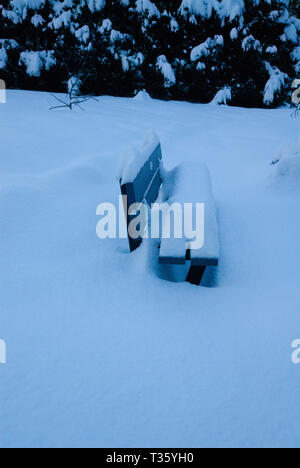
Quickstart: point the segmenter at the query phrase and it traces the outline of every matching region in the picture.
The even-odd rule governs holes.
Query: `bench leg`
[[[186,279],[186,282],[188,282],[194,285],[200,286],[206,267],[204,266],[191,266]]]

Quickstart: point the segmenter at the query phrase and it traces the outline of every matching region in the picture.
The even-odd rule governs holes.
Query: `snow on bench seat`
[[[196,209],[196,203],[204,203],[204,244],[202,248],[196,249],[187,249],[186,246],[190,239],[174,239],[176,238],[166,239],[162,238],[161,241],[159,260],[161,264],[184,264],[186,260],[191,260],[191,266],[217,266],[219,259],[219,251],[218,232],[215,201],[213,195],[211,180],[209,172],[206,166],[202,163],[194,162],[196,163],[185,163],[179,166],[175,169],[170,184],[166,179],[165,184],[173,187],[168,202],[169,205],[176,203],[180,203],[183,207],[185,203],[189,203],[193,204],[193,229],[195,229]]]

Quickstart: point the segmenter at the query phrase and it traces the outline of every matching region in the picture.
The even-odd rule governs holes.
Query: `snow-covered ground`
[[[291,342],[300,336],[300,191],[298,184],[280,183],[277,167],[270,165],[283,143],[296,141],[300,120],[291,119],[289,109],[265,111],[158,101],[104,97],[86,104],[85,111],[48,111],[53,102],[47,94],[11,91],[6,105],[0,107],[1,146],[0,249],[0,335],[7,343],[7,365],[0,365],[0,447],[98,446],[107,447],[300,446],[300,367],[291,362]],[[168,170],[187,159],[205,161],[211,170],[217,204],[220,230],[221,258],[216,288],[207,288],[162,281],[157,270],[157,254],[148,241],[134,254],[128,254],[126,240],[100,241],[96,236],[96,206],[102,202],[118,202],[119,188],[116,178],[119,156],[126,147],[142,139],[153,128],[161,138],[165,165]]]

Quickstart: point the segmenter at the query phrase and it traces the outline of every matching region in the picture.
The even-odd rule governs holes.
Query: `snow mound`
[[[141,90],[143,91],[139,91],[133,99],[136,101],[141,102],[151,101],[152,99],[148,92],[145,90]]]
[[[292,145],[288,145],[280,150],[278,158],[272,162],[272,171],[271,175],[273,182],[277,185],[283,185],[287,188],[295,189],[296,187],[300,192],[300,141],[298,144]]]

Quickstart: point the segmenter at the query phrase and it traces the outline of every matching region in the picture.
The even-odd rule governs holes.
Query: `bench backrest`
[[[134,239],[131,236],[128,228],[130,223],[135,217],[129,215],[128,210],[132,204],[146,202],[149,206],[156,201],[162,182],[161,168],[162,158],[161,146],[158,138],[153,135],[144,143],[143,148],[139,151],[134,152],[125,167],[120,183],[122,196],[126,198],[124,205],[127,222],[127,227],[130,250],[133,251],[140,246],[142,242],[142,238]]]

